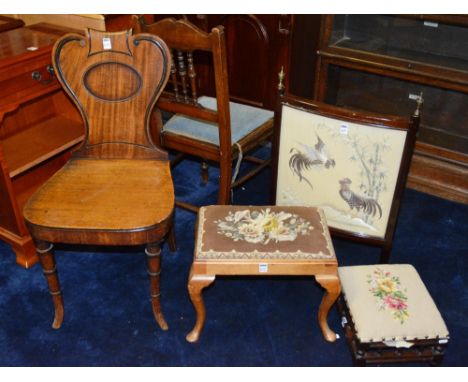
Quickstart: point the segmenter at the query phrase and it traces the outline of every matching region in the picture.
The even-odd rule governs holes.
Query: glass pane
[[[468,155],[468,94],[451,90],[447,90],[402,80],[396,79],[331,65],[329,69],[329,80],[327,90],[326,102],[340,106],[386,114],[397,115],[409,118],[416,108],[414,97],[423,92],[424,96],[424,103],[421,115],[421,124],[417,140],[463,153]]]
[[[468,70],[468,27],[456,25],[452,25],[403,17],[387,15],[335,15],[334,21],[331,45],[345,48],[349,48],[389,56],[436,65],[440,65],[462,70]]]

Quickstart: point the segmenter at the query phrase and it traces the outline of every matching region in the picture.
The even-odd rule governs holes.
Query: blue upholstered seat
[[[231,132],[231,140],[232,144],[237,142],[273,117],[274,113],[271,111],[232,102],[230,102]],[[182,115],[176,114],[163,126],[163,131],[185,136],[213,144],[219,146],[219,134],[217,124],[203,121],[197,119],[186,117]],[[202,96],[197,101],[204,107],[213,110],[217,110],[216,98]]]

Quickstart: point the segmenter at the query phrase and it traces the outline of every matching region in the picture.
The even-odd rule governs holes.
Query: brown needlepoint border
[[[229,260],[262,259],[289,259],[293,260],[302,259],[306,260],[325,259],[335,259],[335,254],[323,211],[314,207],[288,206],[207,206],[199,210],[196,250],[195,259]],[[220,232],[218,224],[230,214],[247,210],[251,212],[264,213],[268,210],[272,213],[285,213],[294,214],[308,222],[312,228],[304,235],[299,234],[294,240],[279,241],[270,240],[265,243],[261,242],[255,243],[239,240],[235,241]]]

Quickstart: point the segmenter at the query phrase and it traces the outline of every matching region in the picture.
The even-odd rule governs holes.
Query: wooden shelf
[[[82,141],[84,137],[84,132],[82,123],[71,120],[59,115],[55,115],[50,118],[34,125],[27,129],[7,138],[2,142],[10,177],[13,178],[52,157],[67,150]]]
[[[50,71],[53,46],[56,40],[71,30],[46,24],[37,24],[0,33],[0,239],[10,244],[16,256],[17,263],[26,268],[33,266],[38,260],[34,243],[25,223],[22,212],[23,205],[33,193],[62,167],[70,157],[72,152],[84,138],[84,131],[82,119],[76,107],[63,91],[54,75]],[[36,80],[40,74],[41,81]]]
[[[331,45],[337,48],[341,48],[353,50],[361,52],[362,51],[367,52],[374,55],[387,56],[392,58],[396,58],[410,62],[417,62],[426,65],[451,68],[457,70],[464,71],[468,70],[468,60],[456,57],[445,56],[428,53],[413,51],[406,49],[388,48],[390,47],[384,45],[379,46],[378,42],[371,41],[365,41],[343,40],[337,44]]]

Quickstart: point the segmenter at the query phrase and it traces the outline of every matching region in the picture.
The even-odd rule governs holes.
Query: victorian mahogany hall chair
[[[148,25],[142,16],[134,16],[134,28],[136,32],[147,32],[161,37],[172,50],[171,80],[158,102],[155,114],[162,110],[175,114],[164,125],[158,127],[162,147],[180,152],[173,162],[175,166],[182,158],[186,154],[202,158],[202,166],[205,182],[208,177],[207,172],[207,161],[219,162],[220,171],[217,204],[229,204],[231,200],[231,189],[240,185],[258,173],[269,164],[269,160],[264,160],[251,156],[243,155],[271,138],[273,130],[273,112],[258,108],[229,101],[228,71],[224,28],[220,26],[213,28],[210,33],[205,32],[186,20],[168,18]],[[215,98],[207,95],[200,96],[198,82],[196,57],[201,54],[206,59],[207,55],[211,56],[214,70]],[[242,158],[256,164],[248,173],[236,180],[237,175]],[[196,212],[198,208],[188,203],[177,201],[177,205]],[[237,159],[233,177],[232,164]]]
[[[174,192],[167,153],[156,147],[150,137],[149,130],[150,113],[168,79],[170,64],[170,53],[165,43],[157,37],[147,34],[133,35],[128,31],[111,33],[88,30],[85,37],[77,34],[68,34],[58,41],[53,50],[53,66],[58,79],[81,113],[86,131],[84,143],[74,154],[68,163],[51,178],[33,195],[24,207],[24,217],[37,245],[37,251],[55,308],[54,328],[60,328],[63,318],[63,302],[52,249],[54,243],[105,245],[145,245],[151,288],[152,306],[155,319],[162,329],[168,329],[160,307],[159,288],[160,262],[160,243],[171,229],[174,206]]]

